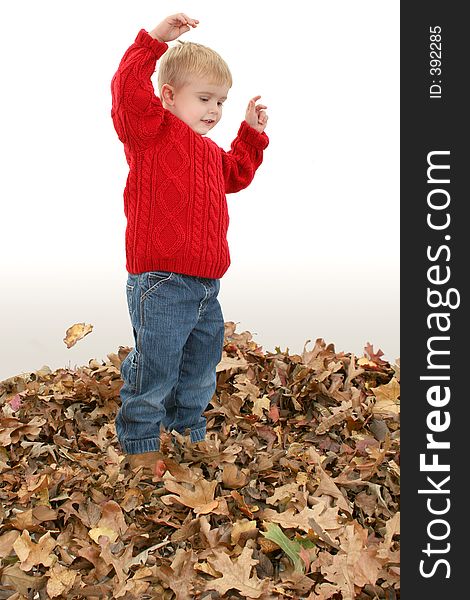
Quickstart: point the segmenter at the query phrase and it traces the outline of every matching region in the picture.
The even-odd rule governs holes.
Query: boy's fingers
[[[189,24],[193,26],[194,27],[199,21],[195,19],[193,19],[189,17],[184,13],[180,13],[179,16],[182,20],[183,20],[184,24]]]

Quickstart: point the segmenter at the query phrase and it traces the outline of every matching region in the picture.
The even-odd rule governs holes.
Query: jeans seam
[[[171,273],[165,278],[157,282],[146,290],[142,295],[140,301],[142,305],[143,300],[154,290],[158,288],[161,284],[173,278],[173,272],[169,272]],[[150,282],[148,272],[147,274],[147,278],[149,282],[150,286]]]
[[[185,363],[186,349],[186,342],[183,348],[183,354],[178,375],[178,383],[179,383],[183,369],[184,363]],[[176,409],[174,422],[178,423],[179,419],[179,404],[175,398]],[[176,393],[175,391],[175,395],[176,397]]]
[[[205,296],[203,300],[201,302],[198,309],[198,322],[203,312],[201,309],[201,306],[202,308],[204,302],[209,298],[209,291],[210,291],[205,285],[203,281],[200,281],[200,282],[203,286],[205,290]]]
[[[138,357],[136,369],[136,394],[140,393],[141,374],[142,370],[143,352],[140,350],[143,349],[142,340],[142,331],[144,324],[144,313],[142,299],[142,295],[139,300],[139,306],[138,325],[136,344],[136,349],[138,353]],[[141,275],[139,274],[137,284],[141,291]]]

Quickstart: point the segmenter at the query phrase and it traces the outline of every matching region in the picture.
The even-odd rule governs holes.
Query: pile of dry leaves
[[[90,360],[88,367],[52,371],[47,367],[0,381],[0,599],[21,600],[26,598],[211,600],[223,599],[303,600],[399,598],[399,364],[390,365],[368,343],[362,357],[337,352],[319,338],[312,349],[293,356],[287,352],[264,353],[248,332],[236,333],[234,322],[227,322],[223,359],[218,367],[218,387],[207,410],[208,438],[215,449],[205,455],[193,449],[182,436],[162,435],[162,447],[168,452],[167,471],[161,481],[131,470],[118,445],[113,422],[120,403],[120,364],[131,348],[121,347],[105,361]]]

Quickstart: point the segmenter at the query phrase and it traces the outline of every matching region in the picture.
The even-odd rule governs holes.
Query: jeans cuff
[[[203,427],[195,430],[191,430],[190,435],[190,439],[192,443],[193,443],[205,440],[206,434],[206,428],[205,426]]]
[[[160,451],[160,437],[154,437],[152,438],[143,439],[137,440],[129,440],[120,442],[120,446],[125,454],[138,454],[147,452]]]

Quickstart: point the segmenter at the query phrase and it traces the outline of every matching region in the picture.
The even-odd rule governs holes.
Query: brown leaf
[[[343,531],[344,527],[340,522],[338,514],[338,507],[333,507],[329,508],[323,500],[318,499],[316,505],[312,508],[304,507],[299,513],[292,508],[280,513],[271,509],[265,509],[260,516],[267,521],[280,524],[284,528],[295,528],[308,532],[313,529],[317,535],[333,547],[338,547],[338,542],[333,539]]]
[[[308,452],[313,462],[316,462],[316,470],[320,477],[320,483],[315,491],[314,496],[328,495],[336,499],[338,507],[350,514],[352,514],[352,508],[350,504],[339,489],[334,481],[324,470],[321,466],[321,458],[315,450],[311,447],[309,447]]]
[[[400,410],[399,402],[400,392],[400,386],[396,378],[394,377],[385,385],[381,385],[375,388],[371,388],[376,398],[376,402],[372,409],[373,413],[384,416],[394,416],[399,414]]]
[[[250,520],[244,519],[241,521],[236,521],[232,527],[231,536],[231,541],[233,545],[238,544],[241,537],[245,542],[247,538],[255,538],[258,532],[257,522],[254,520]]]
[[[27,424],[22,423],[19,419],[14,418],[0,419],[0,446],[7,446],[18,443],[21,438],[25,437],[30,440],[39,435],[42,430],[42,426],[46,423],[47,420],[35,415]]]
[[[367,530],[362,528],[355,520],[352,524],[346,526],[344,532],[341,536],[341,544],[339,552],[333,558],[331,565],[322,567],[321,570],[328,581],[337,585],[342,593],[344,600],[355,600],[355,586],[361,588],[367,584],[375,585],[379,572],[385,562],[377,557],[377,547],[368,547],[367,540],[368,534]]]
[[[4,558],[10,555],[13,549],[13,545],[16,540],[19,536],[20,532],[16,530],[8,531],[0,536],[0,558]]]
[[[49,577],[46,588],[48,594],[51,598],[65,594],[71,590],[77,576],[77,571],[73,570],[61,565],[60,563],[55,563],[48,572]]]
[[[9,586],[21,594],[25,597],[30,597],[29,592],[30,590],[35,591],[43,587],[45,576],[33,576],[29,575],[22,570],[18,564],[6,565],[3,569],[2,568],[0,583],[5,586]]]
[[[351,401],[347,402],[342,402],[342,406],[333,408],[333,414],[327,418],[323,419],[314,432],[320,435],[327,432],[328,430],[342,422],[346,419],[351,416],[352,412]]]
[[[380,358],[380,357],[384,355],[383,351],[380,349],[375,353],[373,349],[373,345],[371,345],[368,341],[364,349],[365,354],[375,363],[380,366],[384,366],[389,364],[388,363]]]
[[[393,537],[400,534],[400,514],[398,511],[395,515],[386,522],[386,532],[385,537],[383,541],[380,545],[377,555],[381,558],[388,560],[391,547],[393,543]]]
[[[56,545],[56,540],[51,536],[50,532],[46,532],[36,543],[32,541],[28,532],[24,530],[21,535],[13,544],[13,548],[21,562],[20,568],[25,571],[31,570],[33,566],[41,564],[47,567],[51,566],[56,559],[52,552]]]
[[[274,505],[282,501],[289,500],[295,495],[299,488],[298,484],[296,482],[292,482],[275,488],[274,494],[267,498],[266,501],[267,504]]]
[[[218,500],[214,500],[215,489],[217,485],[217,481],[213,481],[209,482],[201,478],[191,484],[185,484],[189,487],[185,487],[174,480],[170,479],[165,480],[165,486],[167,490],[175,493],[172,495],[166,495],[161,497],[162,502],[169,506],[175,502],[185,505],[193,509],[196,514],[207,514],[214,510],[218,505]]]
[[[235,323],[227,323],[224,352],[217,370],[217,388],[206,410],[208,440],[217,442],[217,455],[182,444],[174,432],[162,432],[161,437],[167,471],[159,482],[130,470],[117,438],[114,421],[120,406],[121,366],[132,347],[121,346],[104,361],[92,359],[83,367],[51,369],[45,365],[34,372],[26,372],[0,382],[0,469],[2,484],[0,554],[5,555],[0,587],[9,589],[16,600],[34,596],[38,587],[50,598],[150,598],[211,596],[204,586],[214,580],[213,597],[301,598],[323,600],[350,595],[395,595],[399,589],[399,481],[400,473],[399,398],[390,409],[386,390],[399,381],[399,358],[391,368],[371,346],[369,355],[360,358],[337,351],[319,337],[312,351],[299,356],[280,349],[264,353],[248,332],[235,333]],[[263,520],[291,530],[288,538],[301,541],[298,552],[309,573],[296,575],[284,555],[276,568],[283,549],[258,533]],[[47,530],[57,545],[43,554],[37,549]],[[226,576],[236,574],[237,564],[244,573],[224,595],[214,590],[227,588]],[[223,572],[214,563],[222,550]],[[16,549],[26,557],[13,565]],[[301,540],[312,540],[316,546],[305,547]],[[245,565],[242,553],[250,553]]]
[[[193,584],[197,574],[194,568],[195,565],[198,561],[192,549],[186,550],[178,547],[170,567],[173,571],[171,576],[166,578],[166,581],[170,588],[175,592],[176,600],[186,600],[191,596],[192,596]]]
[[[270,408],[270,402],[269,397],[265,395],[261,397],[254,400],[253,405],[252,413],[256,415],[260,418],[264,416],[264,410],[269,412]]]
[[[236,465],[232,464],[224,464],[223,467],[222,480],[225,487],[234,489],[242,487],[246,484],[247,479],[245,474],[238,469]]]
[[[101,517],[96,527],[90,529],[89,534],[92,539],[97,543],[99,543],[99,537],[102,535],[108,537],[111,542],[115,542],[118,538],[124,534],[128,527],[126,523],[120,506],[115,501],[111,500],[104,503],[101,507],[102,512]]]
[[[270,580],[260,580],[256,574],[256,570],[251,577],[252,566],[258,564],[257,560],[252,559],[253,549],[245,546],[240,556],[232,562],[229,556],[223,551],[213,550],[215,558],[208,558],[208,561],[213,568],[224,576],[220,578],[209,582],[205,585],[205,590],[214,590],[223,595],[230,589],[237,589],[245,598],[254,599],[260,598],[267,590],[270,586]]]

